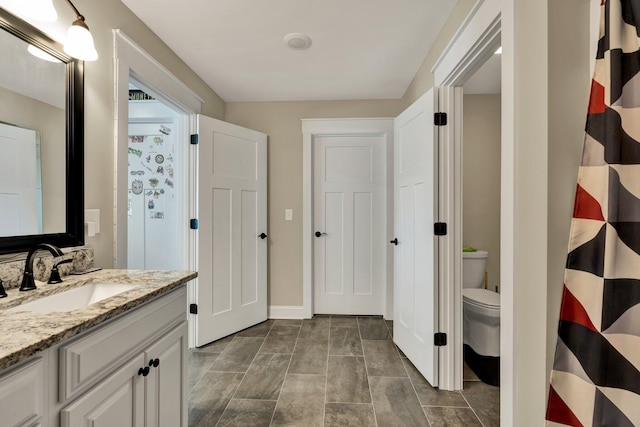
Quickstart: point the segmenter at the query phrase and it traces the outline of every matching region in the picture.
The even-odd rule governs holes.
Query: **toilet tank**
[[[483,287],[486,267],[486,261],[488,257],[488,252],[483,250],[478,250],[475,252],[463,252],[463,288],[479,288]]]

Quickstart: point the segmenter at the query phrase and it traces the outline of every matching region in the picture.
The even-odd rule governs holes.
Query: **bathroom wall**
[[[270,305],[298,306],[302,305],[302,142],[301,119],[306,118],[388,117],[396,117],[401,111],[400,100],[389,100],[323,101],[295,102],[253,102],[227,103],[225,121],[264,132],[268,135],[268,195],[269,273],[268,285]],[[284,209],[293,209],[293,221],[284,221]]]
[[[463,101],[463,245],[470,246],[489,251],[489,258],[487,263],[488,281],[488,289],[495,290],[500,283],[500,201],[501,97],[498,93],[490,95],[465,95]]]

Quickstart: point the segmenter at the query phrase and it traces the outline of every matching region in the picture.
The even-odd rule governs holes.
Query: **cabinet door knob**
[[[397,238],[394,238],[394,239],[390,241],[390,243],[396,245],[397,247],[398,243],[399,243]]]
[[[139,368],[138,375],[143,375],[141,376],[145,377],[149,374],[150,370],[151,369],[148,366],[143,368]]]
[[[149,367],[158,367],[160,362],[161,361],[157,358],[153,359],[152,358],[149,362]]]

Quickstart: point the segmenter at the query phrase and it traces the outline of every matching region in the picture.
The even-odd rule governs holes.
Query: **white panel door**
[[[0,207],[0,236],[27,235],[38,234],[42,232],[39,222],[37,154],[36,149],[36,131],[0,123]]]
[[[197,115],[199,140],[198,157],[198,217],[199,221],[198,242],[198,266],[197,293],[198,309],[196,331],[196,345],[200,346],[263,321],[267,318],[267,192],[267,138],[265,134],[204,116]]]
[[[348,314],[383,315],[386,274],[386,173],[386,136],[337,135],[337,136],[314,136],[314,203],[315,247],[314,312],[320,314]]]
[[[437,261],[436,239],[434,235],[437,165],[437,143],[433,123],[436,100],[433,88],[396,118],[394,126],[394,230],[397,241],[394,260],[394,341],[433,387],[438,386],[437,349],[434,345],[434,335],[437,325],[437,287],[435,282]]]

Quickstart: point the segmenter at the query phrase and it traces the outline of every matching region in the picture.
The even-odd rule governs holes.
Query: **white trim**
[[[305,307],[301,306],[272,306],[274,305],[268,307],[268,319],[300,319],[309,318],[305,316]]]
[[[309,318],[313,317],[313,154],[313,140],[316,135],[379,135],[383,134],[387,136],[387,153],[393,153],[393,118],[336,118],[332,119],[302,119],[303,147],[303,307],[303,318]],[[393,284],[388,279],[393,277],[393,264],[392,251],[386,248],[387,267],[387,285],[384,292],[384,318],[393,319]],[[393,188],[387,190],[387,204],[391,203],[391,209],[387,209],[387,222],[388,234],[392,231],[394,227],[389,228],[388,223],[393,224]],[[387,156],[387,173],[393,175],[393,156]],[[391,297],[388,293],[391,289]]]
[[[132,77],[146,89],[151,91],[165,102],[183,114],[181,120],[185,132],[193,130],[194,122],[194,115],[201,112],[203,100],[167,69],[119,29],[113,30],[114,80],[114,181],[113,264],[115,268],[125,268],[127,263],[127,209],[122,207],[127,205],[127,191],[123,191],[126,187],[128,169],[127,165],[128,149],[128,97],[129,81]],[[194,185],[193,150],[185,148],[179,167],[185,171],[181,191],[185,198],[182,215],[185,219],[185,232],[183,238],[184,257],[183,264],[194,270],[196,265],[197,237],[194,232],[187,229],[186,218],[191,216],[197,201],[193,200],[196,189]],[[196,280],[188,285],[188,303],[196,303]],[[189,320],[189,347],[195,346],[195,322]],[[185,145],[189,136],[185,133]]]

